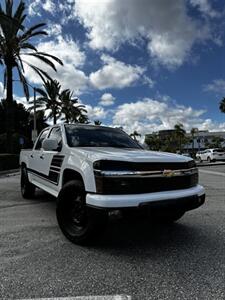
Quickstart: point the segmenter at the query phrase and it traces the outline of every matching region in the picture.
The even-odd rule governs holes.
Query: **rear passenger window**
[[[42,144],[43,140],[47,137],[49,130],[48,128],[47,130],[43,131],[36,144],[35,149],[36,150],[40,150],[42,148]]]
[[[51,139],[55,139],[57,140],[59,145],[61,145],[62,141],[62,137],[60,127],[54,127],[51,131],[49,137]]]

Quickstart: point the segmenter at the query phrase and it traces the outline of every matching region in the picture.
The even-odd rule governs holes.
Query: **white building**
[[[222,145],[224,148],[225,146],[225,131],[218,132],[200,131],[194,134],[194,144],[193,146],[191,142],[189,144],[185,145],[184,149],[191,150],[194,145],[194,150],[202,150],[206,148],[207,148],[207,143],[212,143],[212,142],[215,137],[219,137],[223,139],[224,139],[224,143],[223,141]],[[186,134],[187,138],[193,139],[191,133],[188,133]]]

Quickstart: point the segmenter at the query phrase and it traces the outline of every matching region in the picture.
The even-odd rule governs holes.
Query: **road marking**
[[[20,299],[16,299],[19,300],[131,300],[131,296],[125,295],[116,295],[112,296],[87,296],[69,297],[62,297],[56,298],[58,297],[48,298],[38,298]]]
[[[199,172],[207,174],[215,175],[225,177],[225,173],[218,172],[214,171],[202,170],[203,169],[199,170]]]

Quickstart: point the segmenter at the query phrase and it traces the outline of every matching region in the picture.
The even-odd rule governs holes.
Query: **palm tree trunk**
[[[55,105],[53,105],[53,122],[55,126],[57,122],[56,113]]]
[[[13,153],[13,143],[12,138],[14,126],[14,120],[13,101],[13,70],[11,65],[10,64],[6,66],[7,70],[7,94],[6,99],[7,107],[6,126],[7,151],[9,153]]]

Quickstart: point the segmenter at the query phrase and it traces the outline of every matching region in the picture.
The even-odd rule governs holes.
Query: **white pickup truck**
[[[36,141],[32,150],[22,150],[20,155],[21,177],[21,190],[23,198],[30,198],[34,197],[36,187],[45,191],[57,198],[57,207],[56,212],[59,225],[62,231],[68,239],[75,243],[84,243],[97,236],[106,224],[109,212],[119,209],[124,215],[134,210],[151,218],[158,218],[167,222],[177,221],[186,211],[194,209],[202,205],[205,200],[205,190],[198,182],[198,171],[194,161],[190,158],[173,154],[145,150],[125,133],[120,129],[98,126],[75,124],[62,124],[53,126],[43,130]]]

